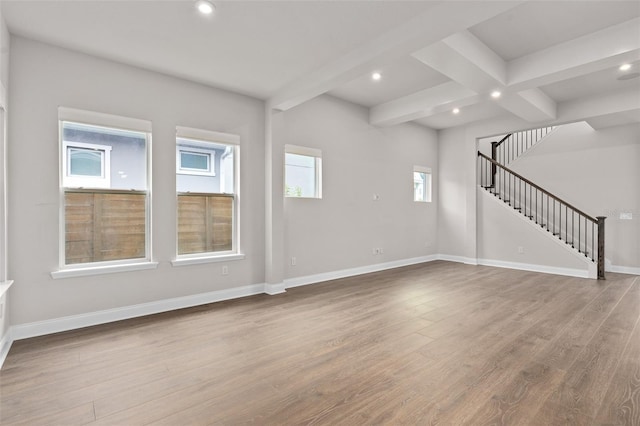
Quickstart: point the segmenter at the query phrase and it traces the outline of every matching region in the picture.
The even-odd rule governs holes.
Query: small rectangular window
[[[68,187],[105,188],[110,188],[110,168],[111,146],[85,143],[65,140],[63,143],[63,154],[65,166],[65,173],[63,176],[63,186]],[[73,123],[67,123],[65,128],[70,135]],[[80,126],[75,125],[76,129]]]
[[[215,176],[215,151],[210,150],[195,146],[195,142],[190,143],[186,140],[183,140],[182,144],[178,144],[177,169],[179,174],[204,175],[211,176]]]
[[[426,167],[414,166],[413,177],[413,185],[414,201],[419,202],[431,202],[431,169]]]
[[[176,170],[177,212],[177,256],[216,255],[237,253],[237,208],[238,204],[237,193],[236,163],[239,151],[238,147],[233,136],[214,132],[181,127],[177,129],[176,150],[177,165]]]
[[[63,206],[61,230],[64,247],[61,256],[61,265],[88,266],[98,263],[149,260],[148,204],[147,147],[150,137],[148,132],[106,126],[111,120],[118,124],[127,119],[100,114],[61,109],[61,181],[63,196]],[[95,117],[96,125],[66,120],[68,116],[91,120]]]
[[[296,198],[322,198],[322,155],[320,150],[290,145],[285,145],[285,196]]]

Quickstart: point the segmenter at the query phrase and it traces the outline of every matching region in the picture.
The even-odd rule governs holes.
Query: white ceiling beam
[[[537,122],[551,120],[556,118],[556,102],[541,91],[542,90],[536,88],[515,93],[509,92],[504,93],[496,102],[503,108],[517,116],[530,122]]]
[[[636,18],[591,34],[565,42],[511,61],[507,65],[508,85],[510,89],[519,91],[538,87],[606,69],[620,64],[624,62],[632,62],[640,59],[640,18]]]
[[[369,120],[371,124],[378,126],[389,126],[436,114],[455,107],[461,107],[473,104],[478,102],[477,94],[473,91],[455,82],[451,81],[434,87],[423,90],[389,102],[372,107],[370,110]]]
[[[472,2],[443,2],[437,3],[424,13],[370,41],[361,47],[314,71],[286,86],[268,101],[268,105],[273,109],[287,110],[333,89],[369,72],[375,67],[411,53],[421,48],[493,17],[520,5],[522,0],[510,1]]]
[[[448,77],[454,81],[478,93],[488,93],[493,90],[500,89],[506,84],[506,64],[499,56],[468,31],[465,30],[413,53],[412,56],[432,68]]]
[[[596,119],[617,114],[635,116],[640,109],[640,97],[636,91],[628,90],[620,90],[604,95],[597,95],[572,101],[568,101],[558,104],[558,123],[564,123],[582,120],[588,121],[595,121]]]
[[[495,101],[502,107],[515,115],[533,123],[556,118],[556,106],[553,100],[537,89],[515,92],[506,90],[507,66],[505,61],[467,30],[465,30],[416,52],[412,56],[450,78],[461,85],[475,91],[486,98],[491,91],[498,90],[504,92],[501,98]],[[428,111],[416,104],[417,110]]]
[[[609,127],[631,124],[640,124],[640,109],[639,109],[629,111],[620,113],[614,113],[591,118],[586,120],[586,123],[590,125],[593,129],[598,130]]]

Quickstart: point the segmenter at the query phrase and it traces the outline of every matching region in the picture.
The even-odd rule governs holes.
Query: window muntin
[[[322,198],[321,171],[321,151],[316,149],[286,145],[285,150],[285,197],[298,198]]]
[[[237,163],[239,148],[236,144],[223,143],[215,140],[220,134],[211,134],[212,140],[205,140],[186,137],[177,137],[176,142],[176,180],[177,202],[177,257],[224,255],[238,252],[237,241],[237,217],[238,213],[237,184]],[[185,152],[204,156],[208,160],[185,164],[182,157]],[[194,165],[208,168],[208,172],[185,173],[184,168],[196,169]],[[182,133],[190,134],[194,132],[200,137],[203,131],[182,130]],[[179,127],[178,132],[179,136],[181,132]]]
[[[431,169],[425,167],[415,166],[413,173],[413,185],[414,201],[419,202],[431,202],[431,194],[432,190],[431,177]]]
[[[85,268],[107,264],[121,264],[150,260],[149,249],[149,222],[147,164],[147,146],[150,138],[148,133],[104,126],[105,114],[96,114],[100,125],[87,124],[61,120],[61,188],[62,192],[61,249],[61,267]]]

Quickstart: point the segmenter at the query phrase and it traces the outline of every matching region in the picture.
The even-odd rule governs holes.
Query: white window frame
[[[63,141],[63,165],[64,169],[63,182],[63,186],[70,188],[110,188],[111,184],[111,159],[110,161],[112,147],[107,145],[103,145],[83,143],[79,142]],[[69,155],[70,151],[75,148],[81,150],[101,152],[101,176],[97,177],[92,176],[74,175],[71,174],[71,160]]]
[[[286,190],[287,181],[286,172],[284,172],[284,183],[283,193],[285,198],[296,199],[322,199],[322,151],[319,149],[286,144],[283,165],[286,170],[286,154],[292,154],[310,157],[314,158],[314,169],[315,173],[314,180],[314,196],[303,196],[287,195]]]
[[[234,199],[232,223],[232,249],[225,251],[178,254],[178,246],[177,199],[178,193],[176,187],[176,217],[175,240],[175,256],[171,262],[173,266],[182,266],[207,263],[241,260],[245,258],[240,245],[240,211],[241,207],[240,186],[240,135],[180,126],[176,126],[176,174],[180,174],[179,159],[180,148],[186,148],[192,150],[191,146],[179,145],[178,138],[204,145],[209,144],[216,144],[229,146],[233,149],[234,183],[234,190],[233,194],[222,192],[212,192],[212,194],[219,194],[232,195]],[[202,150],[214,154],[215,152]],[[210,161],[214,161],[213,155]]]
[[[412,176],[412,184],[413,201],[423,203],[430,203],[432,200],[432,173],[431,168],[422,166],[414,166]],[[424,184],[423,195],[424,199],[420,200],[416,199],[415,195],[415,191],[414,187],[415,183],[414,173],[419,173],[425,175],[425,180]]]
[[[152,185],[151,155],[152,141],[151,136],[152,126],[150,121],[59,106],[58,110],[60,151],[59,173],[59,269],[50,273],[53,279],[60,279],[81,276],[88,276],[127,271],[150,269],[155,269],[159,263],[152,261],[152,239],[151,235],[152,223],[151,207]],[[65,186],[66,164],[66,148],[63,133],[64,122],[69,122],[105,128],[137,132],[145,134],[146,141],[145,145],[147,170],[146,183],[145,258],[126,259],[109,261],[90,262],[79,264],[66,264],[65,247],[66,240],[65,231],[65,190],[75,188],[75,186]],[[91,188],[102,189],[94,186]]]
[[[184,145],[176,145],[176,173],[181,174],[207,176],[216,176],[215,169],[215,152],[213,151],[201,148]],[[182,158],[181,154],[184,153],[192,153],[205,156],[207,157],[208,165],[208,170],[204,171],[199,169],[195,169],[182,166]],[[202,141],[206,143],[213,143],[209,141]]]

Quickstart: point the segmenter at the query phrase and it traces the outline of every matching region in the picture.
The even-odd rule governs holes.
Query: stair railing
[[[492,147],[491,150],[492,154],[491,158],[501,164],[507,165],[526,151],[555,129],[555,126],[544,127],[511,133],[507,134],[503,139],[497,142],[491,142]]]
[[[512,170],[478,151],[479,164],[478,169],[480,186],[496,196],[549,232],[571,246],[597,264],[597,279],[604,279],[604,261],[605,217],[599,216],[595,218],[589,215]]]

